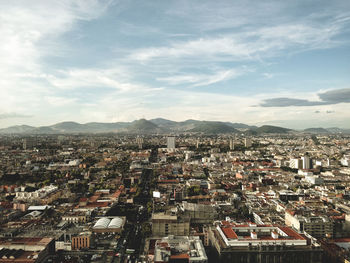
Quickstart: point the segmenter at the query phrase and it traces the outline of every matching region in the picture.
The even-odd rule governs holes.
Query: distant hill
[[[283,134],[293,131],[290,129],[285,128],[281,127],[268,125],[264,125],[260,127],[253,130],[259,134],[266,133],[278,133]]]
[[[16,125],[11,127],[0,129],[0,134],[14,134],[27,133],[35,129],[36,128],[31,126],[25,125]]]
[[[335,127],[330,127],[332,128],[327,128],[326,130],[331,133],[337,133],[350,134],[350,129],[343,129]]]
[[[92,133],[115,132],[117,132],[121,129],[128,127],[130,124],[131,123],[126,122],[106,123],[91,122],[89,123],[84,124],[84,128],[88,131]]]
[[[150,120],[142,119],[129,122],[119,122],[109,123],[91,122],[84,124],[70,121],[62,122],[53,125],[36,127],[25,125],[19,125],[6,128],[0,129],[0,134],[52,134],[85,133],[118,133],[141,134],[162,134],[196,132],[206,134],[237,133],[248,135],[256,135],[266,133],[270,134],[275,133],[285,134],[286,133],[292,132],[296,133],[297,131],[277,126],[265,125],[260,127],[247,125],[242,123],[237,123],[214,121],[202,121],[190,119],[185,121],[178,122],[169,120],[162,118],[156,118]],[[335,127],[330,128],[312,128],[306,129],[300,132],[315,133],[343,133],[350,134],[350,129],[342,129]]]
[[[311,133],[319,134],[322,133],[330,133],[327,129],[321,128],[307,128],[309,129],[304,129],[304,132]]]
[[[131,123],[126,129],[125,132],[129,133],[144,134],[160,133],[160,132],[164,131],[164,129],[160,128],[155,124],[152,122],[145,119],[139,119],[141,120],[136,120],[132,122]]]
[[[177,123],[177,122],[161,118],[158,118],[154,119],[148,120],[158,126],[163,126],[176,125]]]
[[[235,123],[225,122],[225,124],[236,129],[255,129],[259,127],[256,126],[251,126],[246,124],[240,123]]]
[[[73,132],[80,132],[84,130],[84,126],[85,125],[74,122],[60,122],[62,123],[58,123],[51,126],[50,127],[53,131],[57,131],[58,133],[62,132],[64,133],[68,131]]]
[[[195,128],[188,130],[190,132],[198,132],[207,134],[211,134],[230,133],[236,133],[238,132],[236,129],[225,124],[220,122],[212,122],[202,121],[204,122],[197,123]]]

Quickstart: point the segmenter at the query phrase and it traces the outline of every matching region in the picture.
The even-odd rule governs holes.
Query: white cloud
[[[31,114],[37,112],[44,113],[43,108],[45,104],[45,98],[47,98],[55,93],[54,88],[46,84],[46,79],[50,77],[47,69],[44,65],[43,60],[48,56],[55,56],[64,54],[67,50],[60,38],[66,32],[72,29],[77,21],[94,19],[103,13],[111,1],[85,0],[72,1],[66,0],[49,1],[41,0],[28,2],[24,0],[22,1],[0,1],[0,33],[1,37],[0,50],[0,89],[2,102],[0,106],[0,111],[6,112],[11,111],[15,111],[19,114]],[[49,108],[44,111],[49,113]]]
[[[143,90],[153,90],[145,85],[139,84],[135,84],[129,79],[130,73],[119,67],[120,68],[98,69],[99,68],[93,69],[94,68],[86,69],[79,69],[79,68],[67,70],[61,70],[57,75],[51,75],[47,77],[47,81],[54,87],[58,89],[67,90],[72,90],[82,88],[88,89],[91,88],[112,88],[123,92]]]
[[[190,87],[198,87],[232,80],[249,72],[247,68],[239,67],[242,61],[252,69],[251,63],[290,52],[326,48],[342,44],[335,40],[349,22],[349,15],[339,15],[334,19],[325,21],[318,17],[291,21],[287,19],[274,18],[273,14],[279,15],[282,8],[286,8],[283,3],[259,3],[253,8],[247,8],[245,2],[240,2],[234,9],[231,2],[221,4],[201,1],[187,4],[194,10],[198,7],[197,16],[185,9],[167,9],[166,15],[175,16],[177,22],[182,16],[184,24],[178,31],[177,25],[161,25],[157,27],[152,24],[138,25],[128,20],[121,26],[128,24],[121,33],[134,41],[131,45],[126,47],[117,43],[111,48],[120,51],[115,57],[106,58],[102,67],[87,64],[82,67],[67,65],[57,70],[45,64],[47,58],[54,56],[68,56],[75,46],[69,46],[63,39],[64,34],[73,30],[79,23],[98,18],[105,12],[111,1],[87,0],[45,0],[29,1],[0,1],[0,33],[1,37],[0,50],[0,87],[1,97],[0,112],[9,113],[16,112],[17,116],[34,115],[27,122],[34,125],[51,123],[71,119],[82,122],[95,121],[127,121],[144,117],[150,118],[162,116],[176,120],[182,120],[188,118],[235,121],[254,123],[261,120],[271,121],[278,120],[283,116],[288,120],[301,116],[309,109],[300,109],[300,114],[283,109],[260,109],[251,105],[258,105],[260,101],[269,98],[269,95],[259,95],[263,90],[257,90],[255,95],[238,96],[199,92],[192,90],[182,91],[166,88],[160,88],[151,83],[155,80],[164,82],[164,86],[186,85]],[[323,111],[335,111],[334,118],[346,118],[346,105],[343,109],[335,107],[319,110]],[[296,97],[305,96],[311,100],[315,93],[305,94],[296,94],[292,92],[284,95],[279,92],[276,96]],[[1,127],[15,124],[15,118],[2,118]],[[265,17],[270,17],[263,26],[259,26],[258,20],[265,21]],[[147,43],[156,43],[148,48],[142,48],[145,44],[140,39]],[[262,74],[267,78],[275,76],[274,72]],[[88,34],[92,32],[82,28],[81,34]],[[154,35],[163,38],[149,40]],[[257,16],[253,13],[259,8]],[[91,44],[95,44],[91,35]],[[88,95],[91,100],[84,100]],[[189,30],[182,28],[188,25]],[[173,1],[178,5],[179,1]]]
[[[60,107],[72,104],[77,102],[77,99],[75,98],[59,97],[49,96],[44,98],[47,102],[49,104],[55,107]]]
[[[170,85],[190,84],[191,87],[194,87],[205,86],[224,81],[236,78],[244,74],[247,70],[245,69],[228,69],[226,70],[221,70],[217,71],[212,74],[206,74],[208,75],[202,74],[180,75],[171,76],[169,77],[157,78],[158,81],[166,82]]]
[[[274,74],[270,73],[263,73],[262,76],[267,79],[270,79],[274,77]]]
[[[233,60],[237,61],[254,60],[276,56],[279,52],[290,48],[301,51],[308,49],[319,49],[328,48],[335,45],[341,44],[332,39],[339,34],[348,20],[343,20],[342,22],[328,24],[324,25],[320,24],[315,25],[307,24],[287,24],[276,26],[267,26],[260,28],[232,34],[227,34],[223,36],[213,37],[201,38],[180,42],[172,42],[169,46],[145,48],[134,52],[129,57],[138,61],[146,62],[156,59],[168,59],[189,58],[201,60],[209,59],[219,61],[228,61]]]

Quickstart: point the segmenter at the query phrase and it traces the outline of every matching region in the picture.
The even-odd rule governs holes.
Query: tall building
[[[136,142],[137,144],[139,149],[142,149],[143,147],[143,141],[144,141],[142,137],[138,137],[136,138]]]
[[[176,148],[175,141],[175,137],[173,136],[169,136],[171,137],[167,137],[167,148],[170,149],[174,149]]]
[[[291,158],[289,163],[289,167],[295,169],[301,169],[303,164],[301,159],[297,158]]]
[[[234,144],[234,139],[232,138],[230,138],[230,146],[229,144],[230,150],[234,150],[235,145]]]
[[[36,143],[36,138],[29,137],[24,139],[23,140],[23,149],[25,150],[32,149],[36,146],[37,142]]]
[[[244,143],[245,141],[245,147],[248,148],[252,146],[252,142],[250,138],[245,138]]]
[[[301,158],[302,160],[302,169],[312,169],[312,162],[311,158],[307,155],[306,155]]]

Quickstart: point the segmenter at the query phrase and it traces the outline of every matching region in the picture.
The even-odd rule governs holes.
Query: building
[[[101,218],[97,220],[97,221],[92,228],[92,231],[96,233],[119,233],[122,231],[126,221],[126,217],[101,217]]]
[[[175,141],[175,137],[173,136],[169,137],[167,137],[167,149],[174,149],[176,148]]]
[[[44,205],[49,204],[58,199],[62,194],[62,190],[58,189],[58,187],[53,185],[49,185],[35,191],[31,192],[22,191],[20,192],[16,192],[16,195],[15,200],[30,203],[36,203],[34,202],[40,203]]]
[[[184,236],[189,235],[190,229],[190,221],[189,217],[185,217],[180,215],[174,214],[169,214],[162,212],[160,213],[153,213],[152,216],[152,232],[153,236],[162,236],[175,235]]]
[[[142,137],[138,137],[136,138],[136,142],[137,144],[139,149],[142,149],[143,147],[143,143],[144,141]]]
[[[180,207],[185,215],[189,217],[190,217],[190,219],[191,223],[198,224],[209,224],[213,222],[217,217],[217,212],[214,206],[205,204],[198,204],[194,203],[182,202],[181,206]]]
[[[285,224],[292,227],[300,232],[305,232],[315,238],[320,238],[329,237],[333,236],[334,232],[334,222],[327,216],[320,215],[316,216],[303,215],[298,213],[297,211],[286,210],[285,215]]]
[[[299,234],[290,228],[285,226],[248,224],[244,225],[239,225],[225,221],[223,221],[218,224],[209,228],[209,238],[212,245],[216,248],[218,255],[218,261],[223,262],[237,262],[256,263],[269,262],[282,263],[287,262],[304,263],[321,263],[322,259],[322,250],[319,244],[315,243],[310,243],[307,238]]]
[[[16,237],[14,238],[0,238],[0,263],[5,262],[19,262],[24,263],[37,262],[41,262],[48,255],[54,252],[55,246],[53,238],[31,237]]]
[[[348,155],[345,155],[341,158],[340,163],[341,161],[341,165],[349,167],[350,165],[350,154],[346,154]]]
[[[233,138],[230,138],[229,143],[230,150],[234,150],[235,146],[235,143]]]
[[[71,242],[72,240],[71,245],[73,250],[78,250],[84,248],[89,248],[90,246],[90,239],[91,233],[89,232],[85,232],[87,233],[81,233],[77,235],[73,236],[72,235]]]
[[[307,155],[306,155],[301,158],[302,162],[302,169],[312,169],[312,159]]]
[[[208,260],[203,244],[198,236],[189,236],[191,237],[183,236],[168,236],[156,241],[155,247],[154,258],[154,263],[173,262],[177,262],[200,263],[204,263],[208,262]]]
[[[37,141],[36,138],[30,137],[23,139],[23,149],[26,150],[32,149],[37,145]]]
[[[303,163],[301,159],[297,158],[291,158],[289,163],[289,167],[295,169],[301,169],[303,167]]]
[[[76,212],[71,212],[67,213],[62,216],[62,220],[67,222],[70,223],[74,223],[79,224],[86,223],[87,221],[87,213],[85,212],[78,211]]]
[[[322,177],[314,175],[306,175],[305,177],[305,181],[313,185],[320,185],[324,183],[324,179]]]
[[[250,148],[252,145],[252,140],[249,138],[245,138],[244,140],[244,144],[246,148]]]

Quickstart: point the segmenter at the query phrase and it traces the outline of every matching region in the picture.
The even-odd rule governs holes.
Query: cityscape
[[[13,129],[2,130],[1,138],[0,187],[1,206],[0,229],[0,262],[204,262],[334,262],[348,262],[350,242],[350,134],[312,129],[297,131],[273,126],[234,128],[235,130],[225,130],[216,122],[187,121],[187,130],[165,134],[155,133],[174,122],[164,119],[144,120],[132,122],[134,130],[129,129],[121,132],[85,133],[80,132],[58,133],[10,133]],[[58,128],[71,126],[71,122],[54,125]]]
[[[294,263],[350,263],[350,1],[346,0],[234,0],[49,0],[0,0],[0,263]]]

